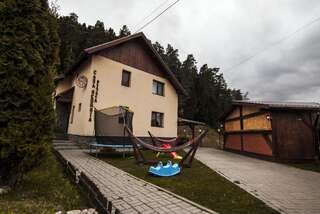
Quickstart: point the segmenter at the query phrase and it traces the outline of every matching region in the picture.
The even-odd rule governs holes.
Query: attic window
[[[124,70],[122,72],[122,78],[121,85],[123,86],[130,87],[131,72]]]

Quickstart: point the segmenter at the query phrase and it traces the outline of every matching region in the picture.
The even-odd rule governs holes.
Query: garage
[[[233,101],[230,109],[220,118],[221,124],[221,133],[224,137],[223,149],[240,153],[276,160],[315,160],[319,155],[319,124],[318,126],[320,108],[320,104],[308,102],[280,102],[250,101]]]

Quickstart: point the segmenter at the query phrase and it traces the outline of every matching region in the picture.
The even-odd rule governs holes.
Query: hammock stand
[[[152,145],[143,141],[135,136],[133,134],[131,130],[126,126],[125,125],[125,129],[128,134],[129,134],[134,150],[135,157],[138,164],[154,164],[157,162],[155,161],[151,161],[146,159],[141,150],[141,146],[139,149],[139,145],[140,145],[145,148],[149,149],[156,152],[160,152],[167,153],[179,151],[191,146],[189,150],[180,161],[179,164],[180,167],[184,166],[191,167],[195,154],[201,142],[201,141],[206,134],[208,130],[203,131],[201,134],[185,143],[184,144],[167,149],[161,148],[161,146]]]

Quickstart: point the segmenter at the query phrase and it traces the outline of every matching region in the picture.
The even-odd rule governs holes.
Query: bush
[[[52,80],[57,64],[58,49],[59,42],[56,29],[55,18],[50,13],[47,0],[5,0],[0,3],[0,14],[1,19],[0,24],[0,54],[0,154],[0,184],[16,184],[22,177],[24,173],[36,166],[47,153],[52,134],[52,126],[54,118],[52,99],[53,89]]]

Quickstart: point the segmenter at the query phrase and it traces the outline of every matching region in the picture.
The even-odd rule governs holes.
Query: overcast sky
[[[147,37],[153,41],[158,41],[165,46],[168,42],[180,51],[180,57],[183,61],[188,53],[192,53],[198,61],[198,68],[205,63],[212,67],[220,67],[230,87],[239,88],[244,92],[248,91],[250,99],[261,100],[302,101],[313,101],[320,102],[320,21],[308,26],[293,34],[296,30],[320,16],[320,0],[314,0],[219,0],[181,0],[176,5],[143,30]],[[61,15],[67,15],[74,11],[79,17],[79,21],[94,25],[97,19],[103,21],[105,26],[114,28],[117,32],[122,25],[127,24],[132,32],[149,20],[175,0],[61,0],[57,0]],[[147,20],[140,21],[161,4],[164,6]],[[261,53],[247,62],[237,66],[240,62],[257,53]],[[283,38],[288,38],[276,46],[272,45]]]

